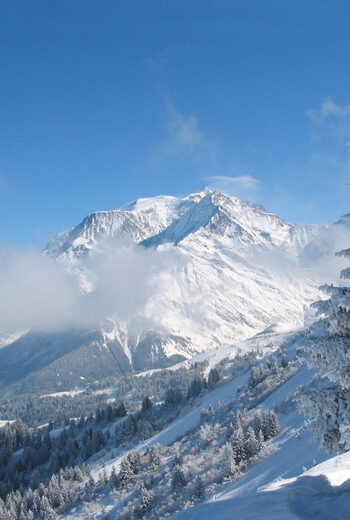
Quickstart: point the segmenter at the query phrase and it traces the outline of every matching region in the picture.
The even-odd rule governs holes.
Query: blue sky
[[[348,0],[232,1],[180,0],[173,2],[151,0],[146,2],[101,0],[43,1],[4,1],[0,2],[0,180],[1,244],[11,243],[44,245],[52,234],[77,224],[86,214],[96,210],[113,209],[132,199],[160,194],[184,195],[202,189],[206,184],[261,203],[291,222],[332,222],[350,209],[350,194],[344,184],[350,180],[350,148],[345,145],[350,136],[350,39],[349,32],[350,4]]]

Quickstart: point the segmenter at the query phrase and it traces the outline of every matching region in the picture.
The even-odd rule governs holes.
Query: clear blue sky
[[[350,178],[350,148],[344,145],[350,137],[350,70],[349,0],[274,0],[196,1],[30,0],[1,0],[0,5],[0,207],[1,216],[0,244],[11,243],[44,245],[51,235],[76,224],[90,211],[115,208],[134,198],[163,194],[184,195],[210,185],[262,203],[283,217],[294,222],[323,222],[336,220],[340,214],[350,211],[350,195],[344,185]]]

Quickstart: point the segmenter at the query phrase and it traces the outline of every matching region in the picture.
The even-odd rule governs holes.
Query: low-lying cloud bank
[[[147,328],[161,327],[162,318],[159,314],[159,305],[152,305],[159,294],[164,304],[172,299],[172,286],[180,290],[186,278],[184,274],[188,260],[177,248],[161,250],[147,249],[137,245],[124,237],[106,240],[88,256],[73,263],[52,260],[45,254],[33,248],[26,249],[10,248],[0,250],[0,333],[28,330],[52,331],[70,327],[92,327],[108,317],[113,317],[119,321]],[[345,224],[338,224],[322,230],[304,250],[299,258],[291,257],[286,250],[275,248],[246,250],[246,260],[253,266],[266,271],[267,275],[284,283],[291,275],[295,279],[312,281],[316,286],[325,283],[337,283],[339,272],[347,263],[346,259],[334,257],[334,251],[350,246],[350,227]],[[187,295],[191,300],[186,303],[192,315],[202,316],[202,302]]]
[[[0,331],[7,331],[32,329],[50,331],[66,327],[85,327],[94,325],[107,316],[113,315],[125,321],[143,314],[148,301],[157,291],[163,272],[170,270],[176,271],[182,268],[183,263],[176,253],[146,249],[122,239],[105,241],[98,250],[90,256],[73,264],[52,261],[49,257],[34,248],[26,249],[12,248],[0,251]]]

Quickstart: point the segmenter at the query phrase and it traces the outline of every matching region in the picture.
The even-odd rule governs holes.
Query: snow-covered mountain
[[[75,258],[85,254],[95,247],[102,239],[122,234],[128,235],[137,243],[157,234],[166,228],[200,200],[205,192],[194,194],[182,199],[170,196],[161,196],[136,200],[124,205],[119,210],[94,212],[89,215],[77,226],[54,237],[45,249],[49,255],[55,258]]]
[[[57,477],[53,474],[48,493],[52,504],[66,520],[89,517],[126,519],[141,514],[146,518],[202,519],[239,517],[254,520],[264,515],[268,519],[348,518],[350,465],[348,453],[330,459],[312,435],[309,422],[300,412],[313,410],[306,398],[321,395],[320,427],[312,429],[327,447],[322,412],[334,438],[340,439],[329,418],[345,417],[339,431],[345,429],[346,408],[333,398],[334,384],[329,395],[316,370],[305,365],[304,358],[311,344],[318,365],[320,357],[334,361],[334,347],[342,345],[338,337],[327,339],[320,322],[298,331],[291,330],[303,325],[309,304],[319,298],[318,286],[324,279],[316,264],[326,265],[329,274],[333,253],[347,243],[349,216],[330,226],[293,226],[260,206],[207,189],[184,198],[159,197],[135,201],[115,211],[90,214],[80,225],[54,238],[44,251],[50,264],[62,266],[79,278],[83,298],[94,301],[100,290],[99,277],[112,275],[101,261],[108,254],[107,265],[127,262],[127,269],[113,271],[127,278],[121,298],[127,307],[136,295],[128,284],[143,261],[156,264],[144,273],[151,278],[147,292],[128,315],[111,305],[95,324],[48,332],[32,330],[18,337],[7,336],[0,345],[0,382],[3,392],[2,409],[7,418],[13,404],[17,413],[28,415],[28,401],[37,414],[46,406],[48,410],[67,402],[75,418],[77,408],[104,396],[106,407],[78,423],[68,429],[72,437],[64,448],[62,428],[51,431],[50,437],[68,457],[77,445],[83,460],[88,460],[92,473],[72,480],[66,502],[56,500]],[[114,412],[111,403],[127,402],[128,414]],[[336,308],[336,325],[347,319],[342,305]],[[340,374],[339,362],[346,368],[346,356],[339,357],[335,376]],[[50,454],[49,476],[57,455]],[[45,495],[40,508],[51,507]],[[114,291],[113,280],[106,279]],[[54,453],[56,444],[48,442]]]
[[[75,258],[87,253],[96,247],[104,238],[126,234],[136,242],[148,246],[158,246],[165,243],[177,245],[189,236],[205,229],[204,235],[230,238],[234,243],[236,249],[249,246],[283,246],[293,249],[297,252],[308,244],[320,227],[313,225],[300,226],[289,224],[261,206],[205,188],[202,192],[192,194],[184,198],[178,198],[170,196],[160,196],[136,200],[123,206],[119,210],[95,212],[89,215],[77,226],[54,237],[46,248],[47,253],[54,258]]]
[[[320,281],[301,265],[300,258],[322,229],[314,225],[291,225],[261,206],[207,189],[183,198],[162,196],[136,200],[116,210],[92,213],[74,228],[58,235],[47,246],[45,252],[54,261],[64,262],[80,273],[84,271],[84,283],[89,275],[83,269],[84,259],[102,251],[106,240],[127,236],[142,249],[164,252],[169,255],[167,268],[163,266],[153,292],[135,315],[123,320],[112,309],[96,330],[81,332],[81,341],[77,339],[77,331],[73,332],[72,348],[69,347],[69,332],[41,334],[38,342],[32,332],[0,350],[1,374],[15,374],[14,382],[20,372],[32,382],[33,363],[28,361],[35,349],[41,368],[57,374],[57,384],[67,380],[67,373],[74,373],[74,380],[93,377],[95,365],[96,374],[115,372],[145,369],[168,365],[193,356],[206,350],[233,344],[257,333],[277,322],[288,328],[303,325],[306,307],[319,297],[317,287]],[[16,370],[17,363],[21,365],[21,371]]]

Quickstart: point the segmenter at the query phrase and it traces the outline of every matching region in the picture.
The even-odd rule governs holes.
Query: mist
[[[51,331],[71,327],[93,327],[108,316],[113,316],[119,320],[126,321],[137,318],[145,319],[145,310],[149,300],[158,292],[163,272],[171,269],[174,273],[182,268],[184,262],[176,252],[159,251],[138,246],[123,238],[105,240],[94,253],[73,263],[62,261],[54,261],[45,254],[34,248],[23,249],[17,248],[8,248],[0,250],[0,332],[6,332],[30,330]]]
[[[8,248],[0,250],[0,333],[9,333],[28,330],[51,331],[75,327],[86,328],[95,327],[107,318],[125,323],[130,327],[162,328],[161,304],[155,304],[161,302],[166,306],[173,297],[172,291],[180,291],[184,281],[183,275],[188,261],[180,248],[148,249],[137,245],[127,238],[121,236],[100,242],[98,247],[83,258],[72,261],[55,261],[36,248]],[[274,278],[285,280],[291,277],[297,280],[308,280],[316,286],[326,283],[339,283],[339,271],[347,265],[347,259],[335,257],[334,253],[350,244],[350,228],[345,224],[340,223],[322,229],[297,258],[284,249],[276,248],[253,248],[245,252],[246,258],[252,266],[262,269]],[[200,315],[203,311],[201,301],[193,297],[187,303],[191,309],[191,313]]]
[[[340,271],[349,264],[349,260],[343,257],[339,257],[334,254],[341,249],[349,248],[350,242],[350,227],[340,222],[334,225],[324,226],[309,243],[298,255],[287,250],[283,247],[259,248],[255,247],[250,249],[247,256],[251,264],[259,268],[263,269],[274,277],[281,280],[291,278],[302,280],[308,280],[316,286],[327,284],[337,284],[348,285],[347,280],[340,280]]]
[[[300,266],[303,270],[307,270],[312,278],[318,281],[322,284],[327,283],[340,283],[343,285],[348,285],[347,280],[340,280],[340,271],[350,263],[347,258],[335,256],[335,253],[343,249],[349,248],[350,244],[350,226],[340,221],[333,225],[323,227],[314,239],[305,247],[300,256]]]

